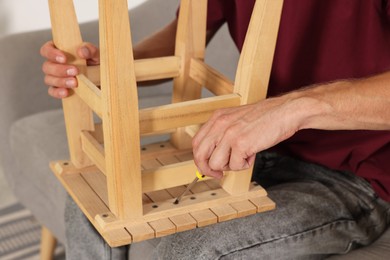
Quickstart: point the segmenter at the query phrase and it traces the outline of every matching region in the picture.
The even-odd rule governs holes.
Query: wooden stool
[[[252,169],[238,172],[226,172],[221,183],[207,177],[199,182],[177,206],[173,204],[175,197],[194,179],[196,168],[192,158],[191,139],[200,124],[205,123],[216,109],[243,105],[265,99],[276,41],[283,0],[257,0],[239,62],[234,84],[214,69],[204,63],[207,0],[182,0],[179,15],[174,56],[139,60],[133,58],[127,0],[99,0],[99,25],[101,66],[87,67],[85,61],[77,58],[75,52],[82,42],[72,0],[49,0],[52,24],[53,38],[56,46],[67,53],[72,63],[78,65],[83,73],[77,77],[78,87],[71,96],[63,100],[63,104],[71,161],[51,161],[51,168],[84,213],[110,246],[118,246],[208,225],[272,209],[276,206],[267,196],[263,188],[251,182]],[[137,82],[164,78],[174,78],[172,104],[138,110]],[[171,133],[170,141],[140,147],[140,136],[166,134]],[[202,85],[214,93],[213,97],[201,98]],[[93,112],[102,119],[102,124],[94,124]]]

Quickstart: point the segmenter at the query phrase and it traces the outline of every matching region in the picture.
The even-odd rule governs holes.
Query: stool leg
[[[54,259],[54,251],[56,247],[57,243],[57,240],[53,235],[50,230],[43,226],[42,227],[41,236],[40,255],[40,259],[43,260],[49,260]]]

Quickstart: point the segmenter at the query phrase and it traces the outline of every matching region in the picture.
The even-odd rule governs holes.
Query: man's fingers
[[[228,170],[230,155],[231,151],[230,146],[231,145],[227,143],[222,141],[219,145],[217,145],[210,156],[208,164],[211,169],[215,171],[219,171]]]
[[[52,41],[48,41],[50,42],[47,42],[41,47],[40,52],[41,56],[52,62],[59,63],[63,64],[66,63],[66,56],[61,50],[57,49]]]
[[[52,61],[45,61],[42,66],[42,70],[46,75],[50,75],[58,77],[72,77],[78,75],[79,71],[77,67],[76,66],[60,64],[51,62]]]
[[[99,50],[96,46],[91,43],[85,42],[79,49],[78,47],[77,53],[79,56],[80,57],[87,60],[88,65],[96,65],[100,64],[100,54]]]
[[[61,99],[66,97],[70,94],[69,93],[68,89],[64,88],[50,87],[48,89],[48,94],[53,97],[56,98]]]
[[[69,77],[65,78],[55,77],[50,75],[46,75],[44,79],[45,84],[49,86],[54,86],[58,88],[73,88],[77,87],[77,81],[75,77]]]
[[[214,142],[212,140],[208,140],[210,141],[202,142],[196,150],[194,150],[194,160],[200,172],[205,175],[219,179],[223,177],[223,172],[221,171],[215,171],[209,167],[209,159],[215,148]]]

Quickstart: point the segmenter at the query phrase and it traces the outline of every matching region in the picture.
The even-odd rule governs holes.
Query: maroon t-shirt
[[[360,78],[390,70],[390,5],[387,0],[285,0],[282,15],[268,93],[268,96],[273,96],[316,83],[326,82],[341,79]],[[358,130],[348,131],[301,130],[292,137],[273,148],[279,152],[297,157],[312,162],[321,164],[334,169],[351,171],[367,180],[384,200],[390,201],[390,131],[364,131]],[[242,47],[255,0],[209,0],[208,19],[208,29],[217,29],[226,21],[233,39],[239,49]]]

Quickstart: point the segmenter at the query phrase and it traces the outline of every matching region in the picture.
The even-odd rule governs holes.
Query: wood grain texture
[[[137,82],[170,78],[173,78],[179,76],[180,66],[180,57],[170,56],[168,57],[164,57],[144,59],[134,60],[135,77]],[[88,66],[86,76],[96,85],[101,85],[100,74],[100,64],[95,66]]]
[[[180,6],[176,36],[175,47],[175,56],[180,57],[181,59],[181,68],[180,75],[174,79],[174,83],[172,101],[174,103],[198,99],[201,97],[201,85],[189,77],[190,67],[190,63],[192,58],[203,60],[204,58],[206,42],[206,26],[207,4],[207,0],[182,0]],[[182,149],[191,147],[191,139],[185,134],[185,128],[179,128],[176,132],[171,135],[171,142],[177,147]]]
[[[222,205],[220,206],[213,207],[210,209],[218,218],[218,222],[226,221],[231,220],[237,218],[237,212],[234,208],[229,205]]]
[[[239,217],[243,217],[251,215],[256,213],[257,211],[257,207],[248,200],[244,200],[246,201],[242,201],[229,204],[237,211],[237,216]]]
[[[190,230],[196,228],[197,224],[197,221],[189,214],[183,214],[175,216],[169,218],[176,227],[176,232],[180,232]]]
[[[142,135],[149,134],[155,132],[159,132],[170,129],[175,128],[204,123],[209,119],[214,111],[218,109],[237,106],[240,106],[240,96],[236,94],[230,94],[228,95],[205,98],[201,99],[165,105],[140,110],[139,114],[140,122],[140,131]],[[187,137],[189,136],[185,133]]]
[[[134,64],[127,1],[123,0],[112,1],[108,0],[99,0],[99,27],[101,70],[101,85],[103,105],[103,129],[105,144],[106,171],[110,209],[116,216],[122,219],[137,218],[142,217],[142,202],[140,152],[139,126],[138,105],[137,85],[134,74],[129,72],[134,71]]]
[[[80,134],[81,139],[82,143],[82,147],[83,151],[87,154],[90,159],[99,169],[101,171],[105,174],[106,170],[105,153],[103,146],[97,141],[89,131],[82,131]]]
[[[190,72],[189,76],[201,85],[205,87],[214,94],[218,96],[218,95],[222,95],[229,94],[233,93],[233,82],[225,76],[213,68],[202,61],[197,59],[192,58],[190,65]]]
[[[102,108],[101,91],[98,87],[89,80],[85,75],[82,74],[77,76],[78,84],[77,90],[77,94],[101,119],[102,117]]]
[[[197,227],[203,227],[209,225],[214,224],[218,222],[218,218],[217,217],[211,210],[207,209],[203,210],[201,210],[192,212],[190,213],[193,218],[197,221]]]
[[[244,43],[240,56],[235,80],[234,93],[238,93],[241,97],[241,104],[249,104],[257,102],[266,97],[273,59],[275,49],[281,14],[283,4],[283,0],[262,0],[256,2],[252,14],[250,22]],[[229,172],[222,182],[223,188],[232,194],[246,192],[251,178],[253,167],[245,171],[235,172]]]
[[[53,40],[56,47],[61,50],[66,54],[68,63],[78,66],[81,73],[85,72],[86,66],[86,61],[79,58],[76,54],[77,48],[81,46],[82,43],[82,39],[75,11],[73,4],[73,0],[48,0],[49,6]],[[77,88],[70,91],[70,95],[66,98],[62,99],[63,110],[64,114],[70,159],[75,166],[80,168],[92,165],[92,163],[82,149],[80,137],[79,135],[82,130],[88,130],[93,131],[94,127],[92,111],[82,100],[79,96],[73,93],[73,90],[77,92]]]
[[[145,223],[140,223],[142,224],[130,225],[129,225],[125,227],[131,235],[132,237],[132,242],[137,242],[142,241],[156,237],[155,236],[155,232],[154,230],[149,224]]]
[[[174,234],[176,231],[176,226],[167,218],[163,219],[149,222],[149,224],[155,231],[155,237],[162,237],[167,235]]]

